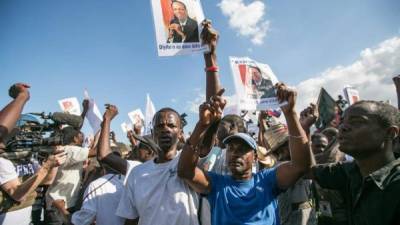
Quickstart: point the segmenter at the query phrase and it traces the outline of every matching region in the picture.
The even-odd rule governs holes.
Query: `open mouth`
[[[162,143],[170,143],[172,141],[172,137],[169,135],[164,135],[160,137],[159,138],[159,142]]]

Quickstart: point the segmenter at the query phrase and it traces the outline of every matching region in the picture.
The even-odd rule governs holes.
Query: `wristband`
[[[205,70],[207,72],[218,72],[219,71],[219,67],[217,66],[209,66],[211,67],[206,67]]]

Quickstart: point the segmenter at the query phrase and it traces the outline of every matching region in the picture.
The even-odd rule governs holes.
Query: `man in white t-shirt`
[[[157,112],[153,120],[153,137],[158,153],[158,158],[146,162],[134,168],[128,176],[126,185],[117,210],[116,215],[126,219],[126,224],[155,224],[198,225],[197,211],[198,199],[197,194],[188,187],[182,180],[177,177],[177,165],[179,153],[177,148],[180,136],[183,134],[180,115],[175,110],[168,108],[164,108]],[[101,132],[99,146],[106,146],[108,142],[106,136],[108,135],[110,123],[118,112],[115,106],[109,105],[103,117],[102,131]],[[103,150],[99,149],[99,155]]]
[[[65,163],[60,167],[59,167],[54,181],[47,191],[46,195],[47,209],[45,217],[45,223],[53,225],[62,224],[64,219],[68,218],[73,211],[79,197],[80,185],[82,178],[83,164],[88,158],[96,155],[96,143],[90,150],[87,148],[81,147],[84,139],[83,134],[77,129],[71,127],[67,127],[62,130],[64,138],[64,143],[68,143],[68,145],[62,147],[67,154],[67,158]]]
[[[87,225],[91,224],[95,221],[97,225],[123,225],[125,220],[122,218],[115,215],[116,210],[124,188],[124,184],[125,176],[114,170],[106,165],[102,164],[107,174],[90,183],[83,196],[83,203],[81,209],[73,214],[72,219],[72,223],[78,225]],[[129,164],[130,169],[141,163],[137,164]],[[117,152],[112,152],[116,157],[120,157]]]

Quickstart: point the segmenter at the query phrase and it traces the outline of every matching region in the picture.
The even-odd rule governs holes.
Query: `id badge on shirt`
[[[320,201],[319,203],[319,207],[321,214],[321,215],[331,217],[333,217],[331,208],[331,204],[329,202],[325,201]]]

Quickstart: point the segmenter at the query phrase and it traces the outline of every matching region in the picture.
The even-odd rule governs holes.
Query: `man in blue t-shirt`
[[[207,102],[201,105],[199,111],[200,118],[191,136],[187,141],[181,154],[178,166],[178,175],[186,181],[192,189],[199,193],[206,195],[211,205],[211,220],[213,225],[236,224],[261,224],[274,225],[279,223],[276,198],[280,190],[285,189],[295,184],[297,180],[310,170],[312,163],[312,155],[310,146],[306,135],[300,124],[299,119],[295,111],[296,92],[279,82],[276,86],[278,101],[287,103],[281,107],[286,119],[289,133],[289,144],[291,155],[291,161],[283,163],[272,169],[263,170],[257,173],[252,173],[252,166],[257,160],[256,150],[257,146],[255,140],[245,133],[239,133],[229,136],[223,141],[227,147],[226,158],[232,175],[220,175],[210,172],[206,172],[196,167],[199,157],[196,147],[202,138],[208,126],[220,118],[226,102],[221,96],[224,91],[221,91]]]

